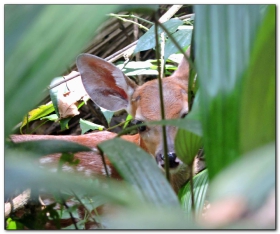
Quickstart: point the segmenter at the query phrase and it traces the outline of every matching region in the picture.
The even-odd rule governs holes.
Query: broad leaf
[[[62,74],[73,62],[78,54],[85,48],[85,45],[91,41],[97,28],[104,19],[107,13],[114,11],[120,7],[119,5],[19,5],[5,5],[4,9],[5,19],[5,75],[4,98],[6,109],[5,114],[5,137],[11,133],[12,129],[29,110],[45,95],[42,91],[47,87],[52,78]]]
[[[202,149],[202,138],[199,136],[189,131],[183,129],[179,129],[176,135],[175,140],[175,150],[177,155],[179,159],[187,165],[192,166],[193,162],[194,159],[198,152],[201,147]]]
[[[85,146],[72,142],[60,140],[33,140],[35,141],[22,142],[14,144],[14,148],[25,150],[27,150],[31,152],[36,152],[39,156],[57,153],[66,153],[70,152],[75,153],[73,152],[91,151],[91,149]]]
[[[69,125],[68,124],[71,119],[71,117],[64,119],[60,119],[59,123],[60,123],[61,130],[64,130],[69,129]]]
[[[202,227],[197,224],[194,220],[188,220],[187,216],[182,210],[175,207],[157,207],[150,205],[149,207],[145,206],[140,207],[127,209],[117,215],[113,215],[106,217],[104,225],[110,229],[117,229],[124,230],[122,229],[135,230],[162,230],[182,230],[201,229]]]
[[[242,197],[246,202],[249,210],[255,209],[261,206],[270,192],[275,189],[276,175],[276,171],[275,142],[274,142],[248,152],[244,155],[228,168],[218,175],[210,184],[211,188],[209,191],[209,198],[210,202],[220,201],[229,198]]]
[[[46,116],[39,119],[41,120],[48,119],[46,120],[54,121],[58,120],[58,118],[57,114],[53,114]]]
[[[174,126],[179,128],[184,129],[193,133],[199,136],[202,136],[202,130],[201,123],[199,120],[190,118],[187,117],[183,119],[170,119],[166,120],[154,121],[146,122],[142,124],[138,124],[137,126],[142,126],[146,125],[150,126],[159,125],[163,125]],[[127,128],[125,130],[119,133],[119,135],[121,135],[125,134],[131,130],[135,129],[137,127],[135,126]]]
[[[241,93],[242,101],[240,104],[240,142],[241,152],[246,152],[259,146],[275,140],[276,134],[276,40],[276,5],[270,5],[268,11],[256,38],[255,44],[252,52],[252,56],[246,76],[244,77],[242,95]]]
[[[192,34],[192,29],[182,29],[184,30],[179,30],[176,32],[171,35],[174,37],[174,38],[182,48],[190,45]],[[178,49],[170,39],[169,39],[166,41],[164,55],[164,59],[167,60],[171,54],[177,53],[179,51]]]
[[[205,202],[207,193],[208,185],[208,175],[207,170],[203,170],[203,171],[193,177],[194,189],[194,193],[195,209],[196,213],[198,213],[202,212]],[[185,212],[190,215],[192,211],[191,198],[190,186],[190,182],[188,182],[180,191],[178,196],[179,196],[182,206]]]
[[[102,112],[104,116],[107,121],[108,125],[110,125],[111,120],[114,114],[114,112],[101,107],[100,106],[101,112]]]
[[[108,157],[112,163],[125,180],[132,184],[143,199],[156,205],[166,205],[175,207],[179,205],[177,198],[174,192],[156,163],[152,156],[147,153],[143,150],[132,143],[126,141],[119,138],[116,138],[108,141],[102,142],[99,146],[102,150]]]
[[[104,126],[96,124],[86,120],[84,120],[80,118],[80,122],[79,120],[81,131],[82,129],[82,134],[83,134],[88,131],[91,130],[103,130],[104,128]]]
[[[37,108],[32,110],[29,112],[28,113],[28,117],[24,117],[24,118],[21,125],[20,130],[29,122],[39,119],[46,116],[47,115],[53,112],[54,112],[54,107],[52,103],[47,103],[49,104],[42,105]]]
[[[63,190],[78,191],[79,193],[90,194],[95,194],[103,196],[103,198],[116,204],[124,205],[141,204],[141,200],[131,188],[125,184],[114,181],[103,180],[99,178],[99,183],[89,183],[89,179],[75,175],[71,173],[52,173],[47,170],[34,166],[34,158],[38,157],[38,155],[28,151],[13,149],[7,149],[6,152],[7,157],[5,160],[5,196],[9,196],[17,189],[24,189],[29,188],[35,192],[42,188],[50,192]]]
[[[50,89],[49,91],[50,97],[54,107],[56,113],[59,118],[60,118],[59,110],[58,106],[59,96],[61,96],[64,92],[66,88],[66,83],[63,83],[55,87]],[[62,77],[57,77],[53,79],[50,85],[51,86],[52,86],[59,83],[60,82],[64,81],[64,78]]]
[[[233,162],[241,155],[239,144],[240,133],[238,128],[240,115],[240,104],[245,100],[240,97],[242,80],[249,65],[251,53],[261,20],[260,9],[260,5],[195,5],[196,18],[195,27],[195,37],[196,43],[195,54],[199,85],[201,93],[201,108],[205,154],[210,180],[225,167]],[[238,18],[240,24],[232,24]]]
[[[152,26],[149,30],[149,31],[144,34],[138,41],[137,45],[134,51],[134,54],[139,53],[137,52],[143,51],[154,48],[156,44],[155,37],[155,26]],[[183,21],[182,21],[178,19],[171,19],[163,24],[168,30],[170,33],[174,33],[178,27],[179,26],[183,24]],[[158,30],[158,34],[159,34],[164,31],[160,28]]]

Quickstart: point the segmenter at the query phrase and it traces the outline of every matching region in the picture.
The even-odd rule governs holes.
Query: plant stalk
[[[132,14],[126,15],[120,15],[111,13],[107,15],[114,17],[115,17],[119,18],[117,17],[128,18],[134,18],[144,22],[148,23],[152,25],[155,23],[152,22],[147,20]]]
[[[194,195],[194,191],[193,176],[193,162],[190,167],[189,165],[190,177],[190,184],[191,200],[191,207],[193,216],[195,219],[195,204]]]
[[[124,22],[129,22],[133,24],[135,24],[140,28],[144,29],[144,30],[148,31],[149,29],[141,24],[138,23],[134,21],[125,19],[125,18],[118,16],[120,15],[112,14],[112,13],[108,15],[111,16],[115,17],[120,20]]]
[[[165,114],[163,96],[162,85],[161,68],[159,59],[160,59],[159,51],[158,32],[158,25],[157,14],[155,15],[156,19],[155,28],[156,46],[156,52],[158,71],[159,75],[158,79],[159,89],[160,102],[161,108],[161,116],[162,120],[165,120]],[[164,125],[162,125],[162,135],[163,139],[164,157],[164,163],[165,167],[166,179],[170,182],[169,163],[167,152],[168,152],[167,142],[166,131],[166,126]]]

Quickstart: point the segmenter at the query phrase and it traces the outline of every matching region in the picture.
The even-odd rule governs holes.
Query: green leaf
[[[241,95],[242,101],[240,104],[240,145],[242,154],[259,146],[275,140],[276,134],[276,64],[276,5],[270,5],[265,18],[258,32],[252,53],[252,58],[249,65],[247,73],[244,78],[242,94]]]
[[[196,155],[198,151],[202,146],[202,136],[201,127],[199,128],[194,128],[195,125],[200,126],[201,122],[201,118],[200,101],[200,92],[197,92],[197,94],[194,100],[193,105],[191,110],[188,114],[184,119],[180,119],[179,121],[186,125],[180,126],[175,138],[175,149],[178,156],[182,161],[188,165],[192,165],[193,160]]]
[[[191,132],[199,136],[202,136],[202,129],[201,122],[196,119],[188,118],[188,115],[186,118],[182,119],[177,119],[165,120],[149,122],[148,121],[147,125],[165,125],[174,126]]]
[[[79,164],[80,160],[74,157],[76,156],[72,153],[62,153],[59,159],[58,166],[59,169],[57,170],[61,171],[62,169],[63,164],[67,163],[67,164],[71,166],[75,166]]]
[[[66,153],[70,152],[75,153],[73,152],[91,151],[91,149],[83,145],[81,145],[77,143],[61,140],[35,140],[33,141],[21,142],[14,144],[14,148],[31,151],[31,152],[35,152],[39,155],[45,155],[57,153]]]
[[[114,114],[114,112],[103,108],[101,107],[100,106],[101,112],[102,112],[104,116],[107,121],[108,125],[110,125],[111,120]]]
[[[109,229],[118,229],[139,230],[143,229],[148,230],[176,230],[190,230],[202,228],[193,220],[189,220],[183,212],[182,209],[175,207],[157,207],[150,205],[149,207],[145,206],[141,207],[136,207],[139,209],[126,209],[125,212],[118,213],[118,215],[113,215],[106,218],[105,222],[105,226]]]
[[[199,103],[201,102],[200,99],[201,94],[200,96],[200,90],[197,90],[196,94],[195,95],[195,99],[194,97],[193,104],[191,110],[188,114],[186,118],[184,119],[188,119],[196,121],[201,122],[202,116],[201,118],[202,113],[201,113],[202,111],[200,107],[201,104]]]
[[[199,136],[189,131],[187,131],[183,129],[179,129],[177,132],[175,139],[175,150],[177,155],[179,159],[187,165],[192,166],[193,162],[193,161],[199,150],[202,146],[202,138]]]
[[[149,68],[154,65],[150,62],[154,60],[147,60],[145,61],[132,61],[125,64],[125,65],[124,67],[124,62],[118,63],[116,66],[126,74],[126,72],[133,70],[147,68]]]
[[[5,41],[5,67],[4,98],[5,106],[8,107],[4,114],[5,124],[5,138],[11,133],[12,129],[22,118],[27,112],[35,106],[37,102],[47,94],[42,92],[49,84],[52,78],[64,73],[67,68],[71,65],[77,56],[93,38],[95,31],[104,20],[106,14],[121,8],[121,5],[19,5],[5,5],[4,9],[5,19]]]
[[[50,103],[48,104],[42,105],[37,108],[32,110],[29,112],[28,113],[28,117],[24,117],[24,118],[21,125],[20,130],[29,122],[33,121],[37,119],[39,119],[53,112],[54,111],[54,107],[52,103]]]
[[[241,156],[239,142],[240,134],[239,130],[240,110],[240,104],[244,101],[240,94],[242,90],[242,80],[250,62],[250,56],[261,20],[259,5],[195,5],[196,22],[195,23],[195,34],[196,46],[195,50],[196,66],[201,94],[201,108],[204,143],[205,154],[210,180],[224,168]],[[232,24],[237,18],[241,24]]]
[[[23,224],[17,221],[12,219],[13,218],[8,218],[6,222],[7,224],[6,229],[9,230],[24,230],[24,228]]]
[[[154,69],[154,65],[150,62],[153,60],[149,60],[145,61],[132,61],[126,64],[125,67],[123,67],[124,63],[119,63],[117,66],[118,68],[122,70],[124,74],[128,76],[143,75],[156,75],[158,74],[157,70]]]
[[[60,115],[58,105],[59,98],[64,92],[66,88],[66,83],[63,83],[49,90],[50,97],[54,107],[56,113],[59,118],[60,118]],[[51,86],[52,86],[64,80],[64,78],[62,77],[57,77],[53,79],[50,85]]]
[[[194,189],[194,193],[195,209],[196,213],[198,213],[202,212],[202,211],[207,193],[208,185],[208,174],[207,169],[201,172],[193,177]],[[189,182],[180,190],[178,195],[184,210],[188,215],[190,215],[192,211],[191,198],[190,186],[190,182]]]
[[[15,190],[15,188],[20,188],[24,189],[29,188],[34,192],[38,191],[38,188],[43,188],[47,191],[51,192],[64,190],[77,191],[84,194],[100,195],[107,199],[115,204],[124,205],[142,204],[141,200],[131,187],[126,184],[111,180],[110,181],[99,178],[100,183],[89,183],[88,179],[83,176],[79,176],[72,173],[58,173],[50,172],[46,169],[39,167],[34,167],[34,159],[41,155],[39,151],[39,156],[36,151],[32,151],[20,149],[5,149],[5,179],[5,196],[10,196]],[[52,148],[48,144],[45,149]],[[71,149],[69,150],[65,147],[65,152],[71,151]],[[48,153],[56,153],[54,151]],[[37,145],[37,148],[41,145]]]
[[[244,155],[233,164],[218,175],[211,183],[211,188],[209,191],[209,202],[220,201],[226,198],[235,197],[240,197],[244,198],[249,209],[255,209],[261,206],[270,192],[275,189],[276,171],[275,142],[271,143],[249,152]]]
[[[128,114],[126,118],[125,124],[124,124],[123,128],[124,130],[132,119],[133,121],[133,116],[129,114]]]
[[[46,120],[54,121],[58,120],[58,118],[57,114],[53,114],[46,116],[39,119],[41,120],[48,119]]]
[[[143,126],[166,125],[169,126],[174,126],[179,128],[184,129],[193,133],[199,136],[202,136],[202,130],[201,123],[199,120],[190,118],[187,117],[183,119],[172,119],[156,121],[152,121],[146,122],[142,124],[137,124],[138,127]],[[119,133],[119,135],[121,135],[125,134],[131,130],[135,129],[136,127],[134,126],[132,127],[126,128],[126,129]]]
[[[137,52],[143,51],[154,48],[156,44],[155,37],[155,30],[153,25],[142,37],[138,40],[137,45],[134,51],[134,54],[139,53]],[[183,24],[183,21],[174,18],[169,20],[162,24],[168,29],[168,30],[170,33],[174,33],[178,27],[179,26]],[[158,30],[158,34],[162,33],[163,31],[160,27]]]
[[[59,123],[60,123],[61,130],[64,130],[69,129],[68,122],[69,124],[69,121],[73,118],[69,117],[67,118],[60,119]]]
[[[115,138],[101,143],[99,146],[106,155],[107,155],[111,162],[125,180],[132,184],[133,186],[143,199],[155,205],[166,205],[175,207],[179,205],[177,198],[173,190],[156,163],[156,161],[147,153],[142,149],[138,147],[134,144],[126,141],[119,138]]]
[[[179,30],[176,32],[171,35],[174,37],[174,38],[182,48],[190,45],[192,34],[192,29],[186,29],[182,30]],[[177,53],[179,51],[178,49],[170,39],[169,39],[166,41],[164,55],[164,59],[167,60],[171,54]]]
[[[100,130],[100,131],[104,129],[104,126],[96,124],[86,120],[84,120],[81,118],[80,117],[80,121],[79,121],[82,132],[82,134],[83,134],[88,131],[91,130]]]

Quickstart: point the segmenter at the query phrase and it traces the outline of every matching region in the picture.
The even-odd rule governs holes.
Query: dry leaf
[[[85,90],[78,72],[74,71],[73,71],[68,75],[63,77],[66,79],[78,75],[78,76],[66,82],[67,92],[66,92],[62,95],[58,97],[58,106],[60,117],[61,118],[65,118],[72,117],[79,114],[78,107],[78,101],[83,100],[85,101],[89,99],[89,97]]]
[[[78,108],[77,106],[77,102],[75,96],[71,95],[71,93],[68,93],[61,96],[58,101],[58,106],[60,117],[61,118],[65,118],[72,117],[79,114]]]

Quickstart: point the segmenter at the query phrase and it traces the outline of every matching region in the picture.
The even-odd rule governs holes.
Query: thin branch
[[[184,57],[188,62],[191,67],[194,68],[194,64],[191,59],[187,56],[185,52],[180,46],[177,41],[176,41],[172,35],[173,34],[170,34],[166,27],[160,22],[158,21],[159,26],[161,27],[171,40],[179,51],[183,54]]]
[[[144,29],[144,30],[148,31],[149,29],[141,24],[138,23],[134,21],[125,19],[125,18],[119,16],[119,15],[111,13],[111,14],[108,15],[114,17],[115,17],[120,20],[124,22],[129,22],[136,25],[140,28]]]
[[[71,211],[69,211],[69,206],[67,205],[65,200],[61,194],[60,195],[61,199],[63,204],[66,208],[69,214],[73,224],[74,224],[76,230],[80,230],[79,229],[76,222],[75,218],[73,216]]]
[[[183,5],[174,5],[162,16],[161,17],[159,20],[159,22],[163,23],[164,22],[165,22],[171,18]]]
[[[97,145],[97,148],[101,157],[103,166],[104,166],[105,171],[106,175],[107,178],[111,178],[110,177],[107,167],[107,164],[106,163],[104,154],[101,148]]]
[[[182,20],[185,19],[189,19],[196,14],[193,13],[191,14],[189,14],[178,17],[178,18]]]
[[[129,58],[132,54],[137,44],[138,40],[130,44],[124,48],[105,58],[104,60],[105,60],[112,63],[125,55]],[[183,5],[174,5],[163,15],[162,15],[158,22],[163,23],[170,19]],[[63,80],[52,86],[49,86],[49,89],[51,89],[58,86],[59,85],[68,81],[79,76],[79,72],[78,74],[71,76]]]
[[[109,131],[120,126],[124,125],[129,122],[130,122],[130,120],[126,120],[126,121],[119,123],[104,130]]]
[[[153,25],[155,24],[152,22],[137,16],[132,14],[126,15],[119,15],[111,13],[111,14],[108,15],[111,16],[117,16],[125,18],[134,18],[147,23]]]
[[[159,61],[160,57],[158,37],[158,24],[156,19],[155,28],[156,47],[156,52],[158,71],[159,75],[158,79],[159,93],[160,99],[161,119],[164,120],[165,118],[164,101],[163,97],[162,84],[161,70],[161,66]],[[164,157],[164,163],[165,167],[166,179],[170,182],[169,163],[168,156],[167,137],[166,130],[166,126],[164,125],[162,125],[162,135],[163,139]]]
[[[193,176],[193,162],[190,167],[189,165],[190,175],[190,184],[191,200],[191,208],[193,216],[194,218],[195,216],[195,204],[194,195],[194,191]]]
[[[84,208],[88,213],[91,218],[95,220],[94,221],[98,224],[100,224],[100,226],[103,230],[104,229],[104,225],[103,227],[102,223],[98,223],[91,212],[86,206],[86,204],[85,206],[81,200],[73,190],[70,191],[74,194],[74,195],[76,199],[77,199],[79,203],[83,205]],[[93,211],[95,212],[98,217],[99,215],[96,209]],[[87,199],[89,200],[88,196]]]
[[[127,46],[125,50],[123,49],[115,53],[114,56],[112,54],[111,56],[106,58],[108,62],[113,62],[122,57],[125,55],[127,55],[127,57],[130,57],[132,54],[136,46],[138,41],[136,41]],[[174,5],[163,15],[162,15],[158,21],[161,23],[163,23],[170,19],[182,6],[183,5]]]
[[[165,35],[163,31],[160,35],[161,39],[160,47],[161,51],[160,56],[161,65],[160,76],[162,78],[164,78],[164,74],[165,66],[164,57],[165,41]]]
[[[56,84],[49,86],[48,89],[52,89],[60,85],[61,84],[65,83],[66,82],[79,76],[80,76],[80,73],[78,72],[72,75],[67,78],[66,79],[63,75],[64,80],[61,81],[56,83]]]
[[[21,194],[16,197],[9,202],[5,203],[5,218],[6,218],[13,212],[14,212],[19,209],[24,207],[27,203],[31,195],[31,191],[32,190],[28,189]]]

